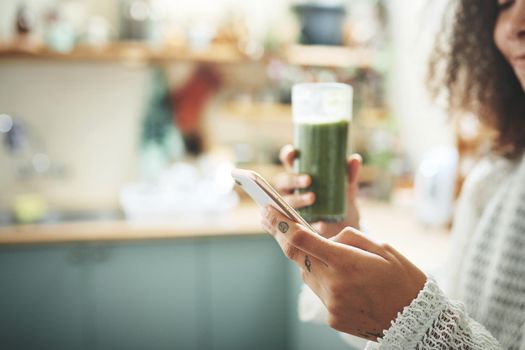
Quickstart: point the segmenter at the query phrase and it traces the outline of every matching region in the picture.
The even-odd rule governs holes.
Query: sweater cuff
[[[424,286],[415,299],[397,315],[396,319],[391,322],[391,326],[388,330],[384,331],[384,336],[378,340],[381,348],[396,349],[413,349],[421,340],[427,331],[437,319],[441,312],[446,308],[448,300],[437,284],[432,278],[428,278]]]

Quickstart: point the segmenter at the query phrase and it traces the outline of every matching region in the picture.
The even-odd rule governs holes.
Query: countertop
[[[255,204],[244,204],[229,212],[218,215],[203,215],[196,217],[187,217],[167,222],[109,221],[65,223],[9,226],[0,228],[0,245],[13,245],[77,242],[96,242],[165,239],[207,237],[240,236],[251,236],[264,234],[260,224],[259,211]],[[425,228],[416,222],[413,213],[410,209],[376,201],[364,200],[361,204],[361,212],[366,230],[377,240],[387,242],[404,254],[411,260],[423,267],[430,268],[445,261],[449,238],[448,229]]]
[[[181,238],[210,236],[251,235],[264,234],[259,224],[259,211],[255,205],[246,204],[238,207],[231,211],[220,214],[204,214],[192,217],[185,216],[168,221],[120,220],[94,221],[85,221],[44,224],[18,225],[8,226],[0,228],[0,245],[11,244],[24,244],[70,242],[139,240]]]

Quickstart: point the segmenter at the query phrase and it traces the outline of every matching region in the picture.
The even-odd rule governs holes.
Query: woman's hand
[[[368,239],[357,230],[349,227],[343,230],[330,239],[324,238],[305,227],[290,220],[271,206],[264,210],[262,224],[265,230],[274,236],[286,256],[301,268],[303,281],[319,296],[329,312],[328,324],[334,329],[374,341],[383,336],[383,331],[389,328],[392,320],[415,298],[426,282],[425,274],[393,248],[385,244],[379,244]]]
[[[276,182],[276,188],[293,208],[300,208],[312,205],[315,201],[315,194],[311,192],[300,194],[294,194],[296,189],[301,189],[308,188],[311,183],[311,177],[306,174],[297,174],[292,172],[293,162],[297,155],[296,151],[292,145],[286,145],[281,149],[280,158],[287,172],[278,175]],[[348,178],[347,209],[346,218],[343,222],[334,223],[324,222],[318,222],[313,225],[321,235],[328,238],[333,236],[339,232],[345,227],[350,226],[360,230],[359,222],[360,217],[356,199],[358,188],[358,176],[361,166],[361,158],[358,154],[354,154],[347,160]]]

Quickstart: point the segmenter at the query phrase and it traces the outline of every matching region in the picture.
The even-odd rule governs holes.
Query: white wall
[[[390,88],[391,103],[394,115],[399,122],[403,142],[408,153],[415,164],[419,163],[425,153],[435,145],[453,145],[453,136],[451,126],[444,111],[437,108],[431,101],[425,86],[426,66],[429,53],[432,49],[436,32],[440,27],[443,10],[447,0],[425,0],[421,1],[405,0],[391,0],[391,6],[394,56],[393,75]]]
[[[41,137],[51,160],[66,165],[68,175],[62,179],[49,179],[45,181],[16,182],[14,162],[0,146],[0,189],[5,202],[10,195],[34,189],[44,191],[51,203],[59,207],[79,208],[94,207],[111,207],[116,205],[118,187],[124,181],[129,181],[136,177],[139,128],[147,95],[148,75],[146,69],[129,69],[116,64],[59,64],[52,62],[1,62],[0,67],[0,111],[22,118],[36,135]]]

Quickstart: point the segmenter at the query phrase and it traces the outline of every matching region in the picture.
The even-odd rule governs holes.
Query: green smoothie
[[[309,174],[312,179],[311,186],[307,189],[298,190],[302,192],[314,192],[316,197],[315,202],[312,206],[302,208],[298,211],[309,222],[321,221],[340,221],[345,218],[346,210],[347,178],[347,167],[346,163],[348,143],[349,121],[343,120],[334,122],[304,123],[294,123],[294,147],[299,152],[294,164],[295,172]]]

